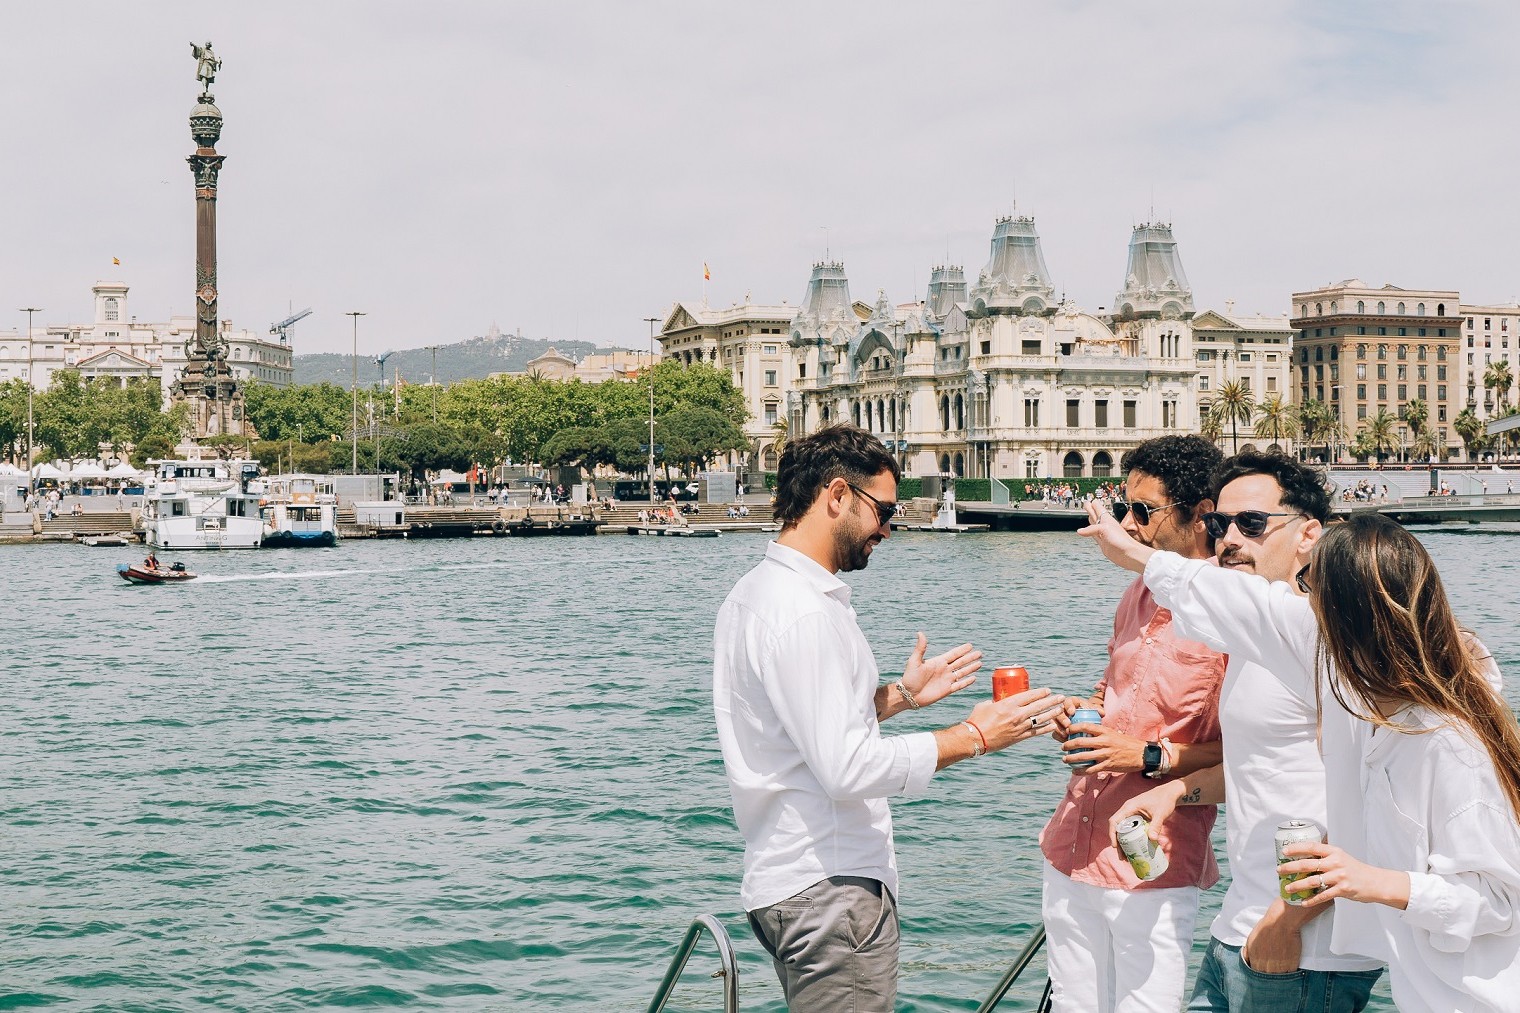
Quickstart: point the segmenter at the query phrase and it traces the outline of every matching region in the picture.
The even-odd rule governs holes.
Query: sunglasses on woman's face
[[[1148,526],[1153,516],[1177,505],[1177,502],[1153,506],[1143,502],[1131,502],[1115,499],[1112,504],[1112,511],[1115,518],[1121,521],[1132,511],[1138,525],[1142,527]]]
[[[1202,521],[1209,536],[1216,539],[1224,537],[1232,523],[1243,537],[1255,538],[1265,534],[1271,517],[1295,517],[1304,515],[1297,512],[1269,512],[1254,510],[1245,510],[1237,513],[1209,512],[1202,515]]]

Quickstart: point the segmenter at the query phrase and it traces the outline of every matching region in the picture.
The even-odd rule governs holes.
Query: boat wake
[[[428,566],[404,566],[380,568],[288,571],[248,574],[203,575],[198,579],[201,584],[265,581],[318,579],[324,578],[394,574],[443,573],[482,570],[503,569],[521,565],[517,563],[490,563]]]

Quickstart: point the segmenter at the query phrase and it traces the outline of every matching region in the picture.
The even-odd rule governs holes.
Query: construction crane
[[[282,321],[271,325],[270,333],[278,335],[281,342],[288,344],[294,324],[314,312],[311,308],[307,308],[286,318]]]

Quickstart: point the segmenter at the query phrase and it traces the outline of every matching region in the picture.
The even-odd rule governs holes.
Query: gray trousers
[[[889,1013],[894,1009],[897,990],[899,927],[895,898],[878,880],[857,877],[839,876],[823,880],[789,899],[747,913],[752,932],[772,958],[790,1013]]]

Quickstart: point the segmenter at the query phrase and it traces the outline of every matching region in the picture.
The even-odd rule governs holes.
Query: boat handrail
[[[1045,941],[1046,935],[1043,924],[1040,924],[1024,948],[1009,967],[987,998],[977,1009],[977,1013],[991,1013],[1000,1003],[1006,994],[1039,952]],[[1047,979],[1044,992],[1037,1010],[1042,1013],[1050,1009],[1050,984]]]
[[[647,1013],[659,1013],[663,1010],[704,930],[711,935],[717,947],[721,967],[711,976],[724,978],[724,1013],[738,1013],[738,967],[732,942],[726,930],[714,915],[702,914],[694,919],[688,929],[670,964],[655,996],[647,1008]]]

